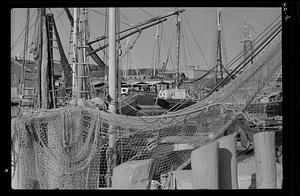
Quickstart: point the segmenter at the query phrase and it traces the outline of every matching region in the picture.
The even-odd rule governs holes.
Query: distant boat
[[[170,111],[174,111],[179,110],[194,104],[198,101],[197,100],[192,98],[190,94],[187,89],[164,89],[159,92],[157,100],[157,104],[161,107],[162,107]]]

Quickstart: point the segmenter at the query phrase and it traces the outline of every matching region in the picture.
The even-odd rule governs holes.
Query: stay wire
[[[24,52],[28,51],[26,50],[32,45],[28,45],[26,48],[26,49],[22,50],[24,51],[20,53],[19,56],[24,54]],[[63,12],[61,12],[61,14],[57,17],[53,20],[55,21],[60,17]],[[40,35],[38,35],[33,41],[33,42],[37,40],[38,38],[39,40]]]
[[[275,28],[277,27],[275,26],[282,22],[280,21],[269,30],[268,31],[264,36],[263,34],[279,17],[279,16],[269,25],[268,26],[268,27],[261,32],[261,34],[256,37],[253,41],[254,42],[253,47],[259,43],[259,41],[260,41],[269,33]],[[230,62],[224,67],[228,69],[229,68],[236,62],[241,58],[243,57],[243,52],[245,51],[241,50],[240,51],[231,61],[230,59]],[[197,79],[196,79],[190,83],[192,83],[198,81],[199,81],[205,77],[209,74],[215,69],[213,68],[211,68],[208,72],[201,77]],[[263,36],[262,38],[258,38],[261,36]],[[249,48],[246,52],[250,50]],[[259,39],[257,42],[256,39]]]
[[[13,50],[17,44],[18,45],[20,42],[21,40],[22,42],[23,37],[20,41],[19,39],[21,38],[19,37],[22,37],[24,32],[25,32],[26,27],[24,27],[24,28],[21,33],[20,33],[18,37],[15,41],[11,46],[11,50]],[[36,9],[30,18],[30,22],[32,18],[35,14],[36,12],[36,11]],[[32,23],[29,29],[30,30],[34,25],[34,23]]]
[[[183,17],[187,24],[189,28],[189,29],[191,32],[196,44],[197,45],[200,52],[203,58],[208,69],[209,69],[209,67],[204,55],[198,42],[197,41],[195,36],[189,24],[187,19],[186,18],[184,13],[183,16]]]
[[[144,9],[140,7],[138,8],[148,15],[152,17],[155,17],[153,15],[148,12]]]
[[[94,9],[90,8],[90,10],[101,15],[105,17],[108,17],[106,15]],[[120,20],[120,23],[124,24],[131,27],[133,27],[135,26],[124,22]]]

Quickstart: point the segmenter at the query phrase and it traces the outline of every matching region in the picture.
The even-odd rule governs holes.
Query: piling
[[[237,177],[237,171],[236,150],[236,134],[232,134],[232,135],[225,136],[219,139],[219,188],[222,189],[236,189],[238,188]]]
[[[218,155],[219,141],[213,141],[215,142],[210,143],[195,150],[191,153],[191,158],[192,178],[192,183],[193,189],[218,189]]]
[[[268,188],[272,189],[277,187],[276,182],[276,172],[275,139],[275,133],[270,131],[265,131],[267,132],[260,132],[255,134],[254,137],[254,149],[255,153],[256,175],[256,188],[259,189],[268,189]]]

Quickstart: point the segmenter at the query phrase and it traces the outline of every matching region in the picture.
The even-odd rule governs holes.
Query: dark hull
[[[192,100],[173,99],[166,99],[158,98],[157,101],[157,105],[159,105],[161,107],[170,111],[174,111],[182,109],[192,105],[196,103],[196,101]],[[156,100],[156,99],[157,98],[153,99]]]
[[[134,116],[136,116],[139,109],[140,109],[137,104],[137,96],[134,95],[124,99],[124,100],[121,101],[121,107],[120,105],[121,109],[120,114]]]
[[[268,117],[278,116],[282,116],[282,102],[272,102],[268,103],[264,103],[254,104],[250,104],[247,109],[248,112],[251,113],[266,113]]]
[[[137,96],[137,104],[140,105],[155,105],[155,99],[157,96],[157,94],[153,92],[135,92],[134,94],[138,95]]]

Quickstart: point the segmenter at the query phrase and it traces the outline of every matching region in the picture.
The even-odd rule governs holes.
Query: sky
[[[211,61],[213,43],[216,24],[216,15],[218,7],[181,7],[185,10],[181,16],[183,36],[181,43],[180,64],[180,70],[184,70],[189,66],[195,66],[200,69],[208,69]],[[254,7],[255,8],[247,7],[225,7],[221,8],[223,16],[223,25],[224,39],[227,57],[228,61],[234,57],[238,52],[242,50],[243,27],[244,21],[251,21],[253,28],[252,33],[253,39],[268,26],[275,18],[281,14],[281,7],[264,8]],[[131,52],[132,65],[128,68],[149,68],[153,67],[153,55],[156,30],[156,25],[143,31],[138,39]],[[120,8],[121,16],[120,30],[128,28],[130,24],[136,24],[149,19],[153,16],[162,16],[170,12],[174,12],[176,8],[166,7],[127,8]],[[22,56],[24,44],[24,32],[19,40],[18,37],[25,28],[26,14],[26,8],[16,8],[11,10],[11,56],[13,57],[18,55]],[[175,65],[175,50],[176,16],[170,16],[167,21],[163,23],[163,29],[161,51],[161,62],[166,60],[168,52],[167,48],[171,49],[171,54],[172,60],[169,60],[167,69],[173,70]],[[53,12],[56,23],[65,52],[68,57],[70,36],[71,26],[66,14],[62,8],[52,8],[46,12]],[[97,37],[104,35],[104,18],[105,8],[89,8],[89,16],[90,40],[94,40]],[[31,7],[30,12],[31,17],[29,35],[29,44],[32,42],[34,30],[34,24],[36,16],[36,9]],[[129,42],[132,43],[138,35],[136,34],[129,37]],[[127,39],[121,42],[123,51]],[[73,15],[73,8],[69,8],[69,9]],[[102,52],[98,52],[99,56],[102,57]],[[96,48],[98,45],[94,43],[93,47]],[[28,54],[29,59],[33,58]],[[125,65],[121,63],[121,67]]]

